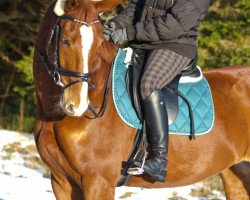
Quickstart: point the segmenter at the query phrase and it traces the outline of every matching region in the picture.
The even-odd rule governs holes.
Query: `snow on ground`
[[[27,134],[21,134],[14,132],[0,130],[0,149],[1,153],[0,160],[0,200],[48,200],[55,200],[51,187],[49,178],[43,178],[43,171],[35,170],[25,166],[25,158],[26,154],[15,151],[16,149],[7,148],[6,150],[2,150],[9,144],[15,144],[21,147],[25,148],[26,146],[35,145],[31,135]]]
[[[50,180],[47,171],[44,167],[35,148],[35,145],[33,135],[29,134],[19,133],[12,131],[0,130],[0,200],[55,200],[52,190]],[[218,191],[212,191],[209,197],[192,197],[190,194],[192,190],[196,190],[203,189],[203,184],[199,183],[194,185],[176,188],[166,189],[148,189],[132,187],[122,187],[116,188],[115,200],[119,200],[123,199],[128,200],[164,200],[168,199],[175,200],[203,200],[214,199],[223,200],[226,198]]]

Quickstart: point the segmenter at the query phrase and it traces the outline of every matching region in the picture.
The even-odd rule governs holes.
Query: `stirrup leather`
[[[136,153],[132,161],[134,162],[138,159],[137,158],[142,161],[141,167],[138,167],[134,165],[130,165],[132,166],[127,170],[127,174],[132,175],[142,175],[144,172],[144,165],[146,160],[147,154],[146,147],[147,149],[148,142],[147,144],[146,131],[146,121],[143,122],[142,140],[141,147]],[[143,156],[140,155],[141,152]]]

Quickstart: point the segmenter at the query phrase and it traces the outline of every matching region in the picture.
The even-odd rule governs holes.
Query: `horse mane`
[[[114,59],[115,55],[116,56],[118,49],[116,46],[107,41],[103,40],[103,41],[99,48],[98,47],[97,56],[99,57],[107,63],[112,63]]]

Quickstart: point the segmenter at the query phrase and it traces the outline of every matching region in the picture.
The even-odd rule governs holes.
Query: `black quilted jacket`
[[[127,28],[127,32],[131,47],[135,48],[148,49],[165,48],[176,52],[188,57],[193,58],[196,53],[198,31],[197,29],[208,9],[211,0],[131,0],[131,2],[125,10],[111,20],[120,28]]]

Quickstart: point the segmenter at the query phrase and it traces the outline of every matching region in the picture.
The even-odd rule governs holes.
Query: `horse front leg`
[[[57,200],[84,200],[83,192],[82,191],[78,185],[74,183],[75,182],[69,180],[65,177],[60,175],[59,177],[58,174],[52,173],[51,177],[51,181],[54,194],[55,195]]]
[[[82,183],[84,194],[85,200],[114,200],[115,194],[115,185],[116,184],[112,183],[103,176],[97,173],[89,173],[85,175],[84,175]]]
[[[35,136],[37,148],[40,155],[43,161],[48,167],[51,173],[51,180],[53,191],[55,195],[57,200],[84,200],[83,193],[80,187],[80,182],[81,178],[80,174],[73,170],[69,164],[67,160],[57,144],[54,131],[54,122],[45,122],[37,120],[35,128]]]

